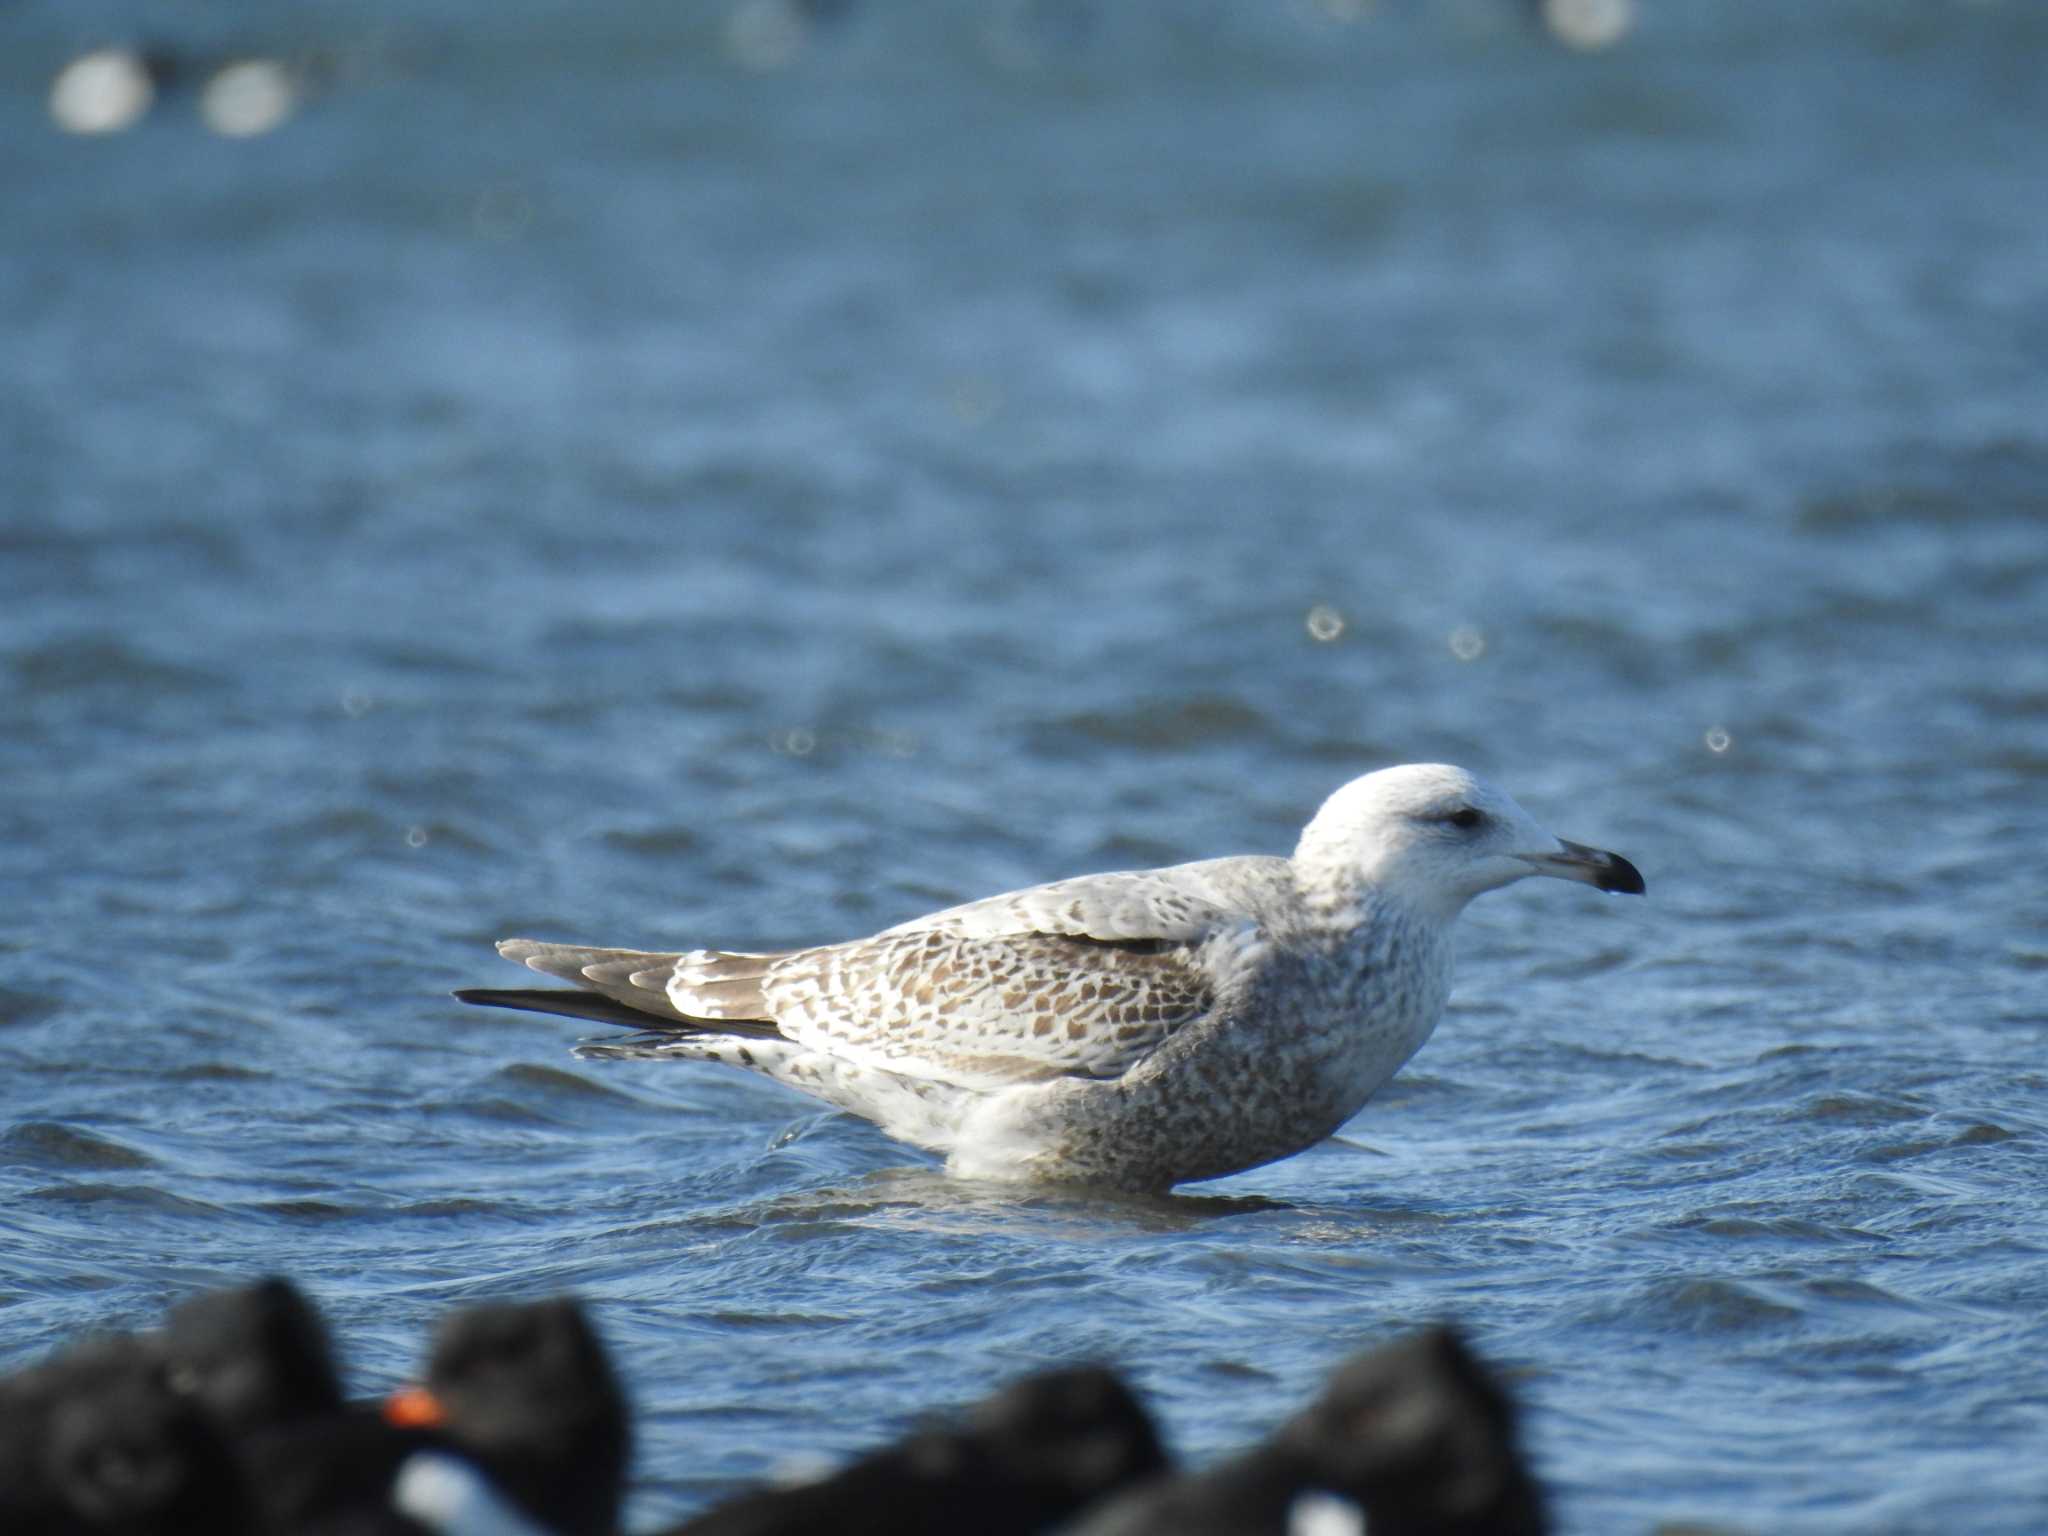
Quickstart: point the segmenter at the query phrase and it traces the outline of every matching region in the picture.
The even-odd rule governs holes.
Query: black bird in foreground
[[[468,1307],[443,1319],[429,1353],[424,1383],[378,1404],[348,1404],[320,1315],[287,1281],[271,1280],[186,1301],[154,1335],[92,1338],[0,1382],[0,1536],[597,1536],[616,1536],[631,1443],[630,1411],[599,1339],[574,1299]],[[1354,1359],[1333,1374],[1319,1398],[1256,1447],[1200,1472],[1176,1477],[1145,1409],[1113,1372],[1070,1368],[1024,1378],[945,1422],[916,1431],[810,1484],[751,1491],[672,1529],[667,1536],[1258,1536],[1547,1536],[1544,1501],[1517,1448],[1515,1405],[1453,1329],[1437,1327]]]
[[[205,1292],[172,1308],[154,1340],[173,1387],[201,1404],[224,1430],[236,1437],[340,1413],[344,1405],[343,1386],[326,1328],[316,1308],[290,1281],[272,1276],[248,1286]]]
[[[273,1536],[428,1536],[424,1527],[395,1511],[390,1494],[399,1470],[416,1452],[441,1449],[446,1441],[434,1430],[389,1423],[378,1404],[348,1404],[325,1324],[311,1302],[290,1282],[272,1277],[247,1286],[205,1292],[174,1307],[153,1340],[173,1387],[210,1415],[241,1461],[259,1512],[259,1529]]]
[[[1356,1507],[1359,1528],[1373,1536],[1542,1536],[1548,1529],[1539,1489],[1524,1465],[1516,1443],[1513,1404],[1454,1331],[1440,1326],[1355,1359],[1337,1371],[1318,1400],[1256,1448],[1198,1474],[1161,1481],[1120,1497],[1074,1527],[1072,1536],[1287,1536],[1303,1499],[1330,1496]]]
[[[213,1419],[238,1451],[261,1505],[263,1529],[281,1536],[423,1536],[428,1527],[398,1511],[392,1495],[402,1469],[422,1451],[461,1458],[552,1536],[611,1536],[616,1527],[630,1442],[629,1411],[598,1339],[573,1299],[475,1306],[448,1315],[437,1328],[423,1383],[383,1403],[347,1404],[323,1324],[313,1306],[285,1280],[267,1280],[251,1286],[208,1293],[175,1308],[155,1341],[171,1380]]]
[[[1019,1536],[1053,1529],[1088,1505],[1169,1466],[1153,1425],[1140,1403],[1114,1374],[1101,1368],[1075,1368],[1026,1377],[964,1412],[958,1425],[919,1431],[816,1482],[747,1493],[673,1529],[667,1536]]]
[[[601,1343],[577,1301],[564,1297],[534,1303],[478,1305],[449,1315],[437,1330],[427,1366],[425,1391],[439,1412],[441,1432],[454,1449],[474,1461],[512,1502],[557,1536],[611,1536],[617,1526],[631,1450],[630,1410]]]
[[[187,1532],[242,1532],[253,1528],[255,1518],[242,1468],[205,1412],[171,1389],[159,1358],[141,1341],[128,1335],[87,1340],[0,1384],[0,1528],[10,1536],[177,1536]]]

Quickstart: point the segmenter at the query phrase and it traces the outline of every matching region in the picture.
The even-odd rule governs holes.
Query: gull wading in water
[[[870,1119],[894,1137],[946,1155],[948,1171],[960,1177],[1089,1182],[1149,1191],[1236,1172],[1299,1152],[1341,1128],[1430,1036],[1450,992],[1453,922],[1474,896],[1534,874],[1640,895],[1644,879],[1624,857],[1553,837],[1502,791],[1458,767],[1423,764],[1381,769],[1338,788],[1307,824],[1292,857],[1246,856],[1062,880],[947,909],[854,941],[775,953],[633,951],[507,939],[499,953],[580,989],[463,989],[460,1000],[629,1025],[640,1034],[577,1048],[587,1058],[682,1058],[744,1067]]]

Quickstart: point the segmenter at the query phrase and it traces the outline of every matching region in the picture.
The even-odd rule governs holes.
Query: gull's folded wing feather
[[[1205,1014],[1214,1002],[1214,983],[1191,947],[1157,941],[1110,942],[1038,933],[976,937],[935,929],[885,933],[864,941],[751,959],[758,968],[758,987],[781,1034],[837,1058],[916,1078],[989,1088],[1062,1076],[1116,1077],[1175,1030]],[[685,1013],[702,1011],[697,985],[680,966],[669,997]]]
[[[668,996],[678,1011],[700,1017],[725,1004],[723,988],[757,974],[765,1012],[788,1038],[909,1076],[988,1087],[1065,1075],[1118,1077],[1172,1033],[1205,1015],[1216,1003],[1216,941],[1253,934],[1259,893],[1289,878],[1287,860],[1235,857],[1146,872],[1106,874],[1064,880],[960,906],[886,930],[870,939],[775,956],[693,955],[678,962]]]
[[[1234,856],[1153,870],[1099,874],[1058,881],[971,902],[902,923],[881,936],[937,929],[973,937],[1032,934],[1064,935],[1108,941],[1153,940],[1193,944],[1242,921],[1260,905],[1258,894],[1281,886],[1291,878],[1288,859]]]
[[[659,1019],[680,1020],[685,1017],[670,1004],[665,989],[665,978],[678,956],[651,952],[566,945],[523,939],[507,939],[497,945],[500,954],[539,973],[575,983]],[[636,982],[634,977],[645,975],[652,985]]]
[[[1239,858],[1060,881],[955,907],[854,942],[769,954],[700,950],[671,954],[506,940],[501,954],[638,1010],[651,1031],[775,1034],[844,1062],[915,1078],[987,1089],[1063,1076],[1117,1078],[1177,1030],[1206,1015],[1216,1002],[1219,942],[1254,937],[1260,896],[1288,878],[1285,859]]]

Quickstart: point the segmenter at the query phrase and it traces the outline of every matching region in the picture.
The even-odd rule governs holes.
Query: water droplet
[[[1307,631],[1314,640],[1325,643],[1333,641],[1341,636],[1345,627],[1345,620],[1340,611],[1329,605],[1318,604],[1309,609],[1305,620]]]
[[[1461,625],[1452,630],[1448,638],[1448,646],[1453,656],[1460,661],[1469,662],[1479,659],[1485,652],[1487,645],[1486,636],[1477,626]]]
[[[405,841],[408,847],[417,849],[425,846],[429,840],[429,834],[426,828],[420,825],[414,825],[407,828],[405,835]]]
[[[1707,730],[1704,735],[1704,743],[1709,750],[1717,755],[1725,753],[1732,747],[1732,737],[1727,730],[1718,725]]]

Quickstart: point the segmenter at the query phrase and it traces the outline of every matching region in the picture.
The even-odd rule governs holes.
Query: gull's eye
[[[1486,816],[1478,809],[1468,806],[1454,812],[1444,818],[1448,824],[1461,830],[1472,830],[1483,824]]]

